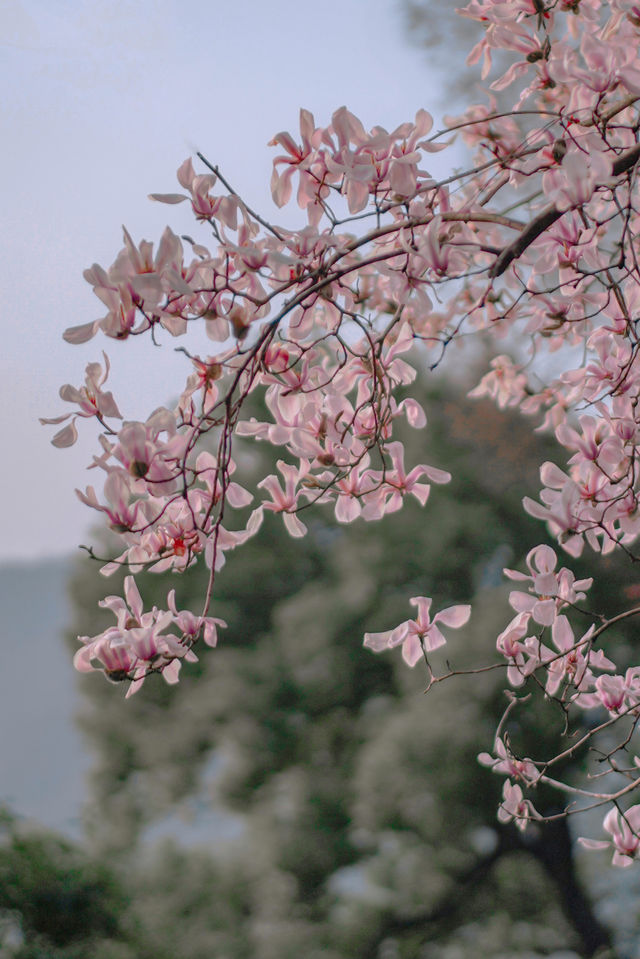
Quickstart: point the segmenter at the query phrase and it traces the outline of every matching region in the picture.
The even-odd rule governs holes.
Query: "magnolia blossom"
[[[432,598],[414,597],[408,601],[419,610],[415,620],[408,620],[391,630],[379,633],[365,633],[364,645],[377,653],[402,644],[402,656],[407,664],[413,668],[421,657],[445,644],[446,640],[438,625],[454,628],[460,628],[468,622],[471,612],[470,605],[458,605],[444,609],[431,618],[429,612],[432,602]]]
[[[589,627],[586,633],[576,641],[573,630],[566,616],[559,615],[552,626],[552,637],[555,648],[561,655],[546,649],[539,651],[540,660],[547,663],[547,679],[545,687],[547,694],[552,695],[557,692],[564,679],[579,693],[591,687],[594,682],[593,669],[604,670],[611,670],[616,667],[604,654],[602,650],[592,650],[591,645],[591,637],[595,630],[594,626]]]
[[[530,575],[509,569],[504,570],[505,575],[512,580],[530,582],[529,593],[514,590],[509,597],[509,603],[518,613],[528,613],[537,624],[544,626],[552,626],[560,610],[569,604],[573,605],[586,598],[585,592],[592,584],[592,578],[575,581],[574,573],[563,567],[556,574],[557,557],[554,551],[546,545],[541,545],[530,551],[526,560]]]
[[[580,844],[589,849],[596,849],[613,848],[613,864],[625,868],[630,867],[638,857],[640,852],[640,804],[629,807],[623,814],[618,808],[612,808],[604,818],[603,827],[611,836],[611,840],[595,840],[579,837]]]
[[[626,714],[632,711],[635,716],[640,705],[640,667],[632,667],[627,669],[624,675],[599,675],[595,680],[593,692],[582,695],[576,698],[577,703],[584,708],[604,707],[611,716],[616,716]],[[610,669],[614,668],[613,664],[610,664]]]
[[[190,648],[173,635],[164,632],[174,621],[173,611],[161,611],[155,608],[144,613],[142,599],[132,576],[127,576],[124,584],[126,601],[117,596],[109,596],[99,604],[116,614],[117,624],[95,638],[79,637],[84,646],[74,656],[74,665],[80,672],[89,672],[101,666],[108,678],[117,681],[127,679],[133,680],[126,695],[131,695],[139,689],[150,669],[161,671],[166,683],[177,683],[182,659],[196,661],[197,657]]]
[[[537,657],[528,658],[527,655],[532,645],[525,640],[529,631],[529,623],[530,617],[527,612],[522,612],[515,617],[497,638],[496,645],[498,650],[507,660],[507,680],[512,687],[519,687],[524,683],[526,678],[535,668],[537,664]]]
[[[481,764],[490,768],[498,774],[504,774],[508,777],[518,779],[527,783],[535,783],[539,775],[536,765],[530,759],[517,759],[507,747],[502,739],[498,737],[495,742],[494,747],[495,756],[485,752],[478,754],[478,760]]]
[[[226,628],[227,624],[224,620],[213,617],[196,616],[188,610],[178,611],[176,606],[175,595],[175,590],[170,590],[167,599],[167,605],[173,616],[174,623],[182,633],[184,640],[191,644],[196,643],[201,636],[206,644],[211,647],[216,647],[218,638],[217,628]]]
[[[501,355],[496,357],[491,361],[492,371],[484,376],[478,386],[468,394],[472,397],[488,396],[495,400],[500,408],[519,405],[525,395],[527,380],[526,376],[516,364],[506,355]]]
[[[537,813],[532,803],[524,797],[521,787],[506,780],[503,789],[503,799],[498,811],[498,820],[503,823],[513,822],[519,830],[524,831],[527,827],[531,819],[537,818]]]
[[[285,525],[289,533],[295,537],[303,536],[307,531],[305,526],[295,513],[296,508],[301,492],[297,487],[302,476],[306,474],[306,469],[297,468],[280,460],[276,464],[285,481],[284,489],[276,476],[272,475],[267,477],[259,483],[258,487],[266,490],[271,497],[271,501],[265,501],[262,506],[269,511],[282,513]]]
[[[64,414],[58,417],[50,418],[40,418],[40,424],[57,424],[71,417],[71,423],[55,434],[52,440],[53,445],[59,447],[66,447],[74,444],[78,435],[75,425],[76,417],[122,418],[111,392],[102,390],[102,386],[108,378],[110,367],[107,355],[103,352],[104,364],[104,371],[99,363],[89,363],[86,368],[85,385],[78,389],[68,384],[60,388],[60,396],[64,401],[77,404],[79,408],[76,414]]]

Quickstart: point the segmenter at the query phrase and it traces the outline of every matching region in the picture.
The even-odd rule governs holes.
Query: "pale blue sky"
[[[221,165],[239,191],[274,218],[268,188],[273,151],[265,144],[280,129],[296,131],[299,106],[310,108],[323,124],[343,102],[369,127],[377,123],[392,128],[424,106],[436,115],[451,106],[428,69],[425,54],[407,42],[399,0],[323,0],[322,4],[288,0],[207,0],[5,0],[0,7],[0,80],[4,94],[0,122],[3,224],[0,259],[2,350],[0,357],[0,408],[2,417],[4,514],[0,526],[0,559],[27,558],[68,552],[85,539],[92,514],[76,500],[73,489],[100,479],[84,469],[97,445],[94,424],[81,423],[81,441],[72,450],[57,450],[48,445],[53,429],[39,426],[37,418],[71,410],[56,396],[61,383],[82,384],[85,364],[107,351],[113,364],[112,386],[126,418],[142,419],[181,388],[171,347],[151,351],[146,340],[119,345],[100,336],[82,347],[70,347],[61,340],[62,329],[100,317],[104,312],[81,273],[95,261],[107,268],[121,247],[121,224],[127,225],[135,240],[158,238],[165,224],[194,230],[185,210],[148,202],[147,193],[175,191],[175,169],[196,148]]]

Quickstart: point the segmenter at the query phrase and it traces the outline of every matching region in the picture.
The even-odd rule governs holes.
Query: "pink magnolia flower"
[[[132,576],[126,576],[124,584],[125,599],[115,595],[106,597],[99,605],[112,611],[117,618],[117,625],[109,628],[95,638],[79,637],[84,646],[74,656],[74,665],[80,672],[89,672],[94,670],[93,662],[97,660],[107,677],[117,681],[127,679],[133,680],[126,696],[131,695],[139,689],[150,670],[161,671],[166,682],[172,684],[177,682],[182,659],[197,661],[195,654],[174,636],[164,632],[174,621],[174,610],[162,611],[155,608],[144,613],[141,596]]]
[[[625,37],[622,31],[617,31],[618,36],[609,38],[609,43],[603,43],[600,38],[587,32],[582,36],[581,51],[587,66],[585,70],[574,69],[574,73],[586,86],[599,93],[615,90],[621,83],[632,93],[640,95],[640,70],[637,64],[637,51],[634,47],[634,40],[638,37]]]
[[[211,504],[215,505],[219,503],[224,491],[227,501],[231,507],[238,510],[250,504],[254,496],[247,490],[228,478],[237,470],[234,461],[230,460],[224,472],[220,468],[215,457],[209,451],[204,451],[197,456],[195,472],[198,478],[205,486],[206,491],[198,489],[194,491],[190,502],[204,511],[210,508]]]
[[[543,544],[531,550],[527,556],[526,562],[530,572],[529,575],[510,569],[505,569],[504,573],[509,579],[532,582],[528,593],[512,591],[509,597],[509,603],[516,612],[529,614],[538,625],[551,626],[560,610],[569,603],[574,604],[586,598],[584,591],[592,585],[592,579],[576,580],[573,573],[565,567],[556,572],[557,556],[552,548]]]
[[[67,447],[74,444],[78,436],[75,421],[77,417],[112,417],[121,419],[121,415],[111,392],[102,391],[102,387],[109,375],[110,367],[107,355],[103,351],[104,368],[97,362],[89,363],[86,368],[84,386],[78,389],[68,384],[61,387],[59,393],[61,399],[67,402],[76,403],[80,409],[76,414],[67,413],[55,418],[39,418],[42,425],[61,423],[71,417],[71,423],[55,434],[51,442],[55,447]]]
[[[624,705],[626,696],[628,691],[627,686],[623,677],[618,675],[614,676],[601,675],[596,679],[595,686],[598,697],[610,714],[615,714],[621,711]]]
[[[478,762],[482,765],[491,768],[492,772],[505,774],[510,777],[529,783],[534,783],[538,778],[538,770],[534,763],[528,759],[518,760],[507,747],[501,738],[497,738],[494,745],[495,757],[485,751],[478,755]]]
[[[211,192],[217,180],[217,176],[213,174],[196,175],[190,157],[182,163],[177,172],[177,178],[181,186],[189,191],[190,197],[183,194],[151,194],[150,199],[169,204],[178,204],[190,198],[194,214],[198,220],[218,219],[230,228],[235,229],[237,224],[238,198],[234,196],[213,196]]]
[[[260,488],[264,489],[271,495],[271,502],[263,502],[263,508],[274,512],[282,513],[285,526],[292,537],[298,538],[304,536],[308,530],[296,514],[297,503],[301,492],[297,487],[300,480],[308,471],[308,465],[307,461],[301,461],[301,467],[296,467],[281,460],[277,460],[277,467],[284,479],[285,485],[284,490],[276,475],[270,475],[256,485]]]
[[[508,356],[501,354],[491,361],[492,371],[484,376],[479,385],[469,392],[469,396],[473,398],[488,396],[495,400],[500,408],[519,405],[525,395],[527,383],[527,376],[521,372],[521,367],[515,364]]]
[[[583,537],[584,525],[579,515],[582,503],[580,489],[576,483],[553,463],[547,462],[542,465],[540,472],[541,480],[545,485],[540,494],[543,505],[527,497],[523,497],[523,506],[526,512],[535,517],[547,522],[551,533],[571,556],[576,557],[580,556],[584,544]]]
[[[498,651],[504,655],[508,662],[507,671],[507,678],[510,685],[515,688],[524,684],[526,677],[533,671],[524,657],[528,650],[526,645],[522,641],[527,635],[530,616],[528,612],[520,612],[498,637],[496,643]]]
[[[611,840],[596,840],[580,837],[577,841],[587,849],[601,849],[613,847],[614,852],[612,861],[614,865],[625,868],[630,867],[639,856],[640,846],[640,805],[633,805],[623,814],[616,808],[610,809],[603,821],[603,828],[612,836]]]
[[[548,199],[553,201],[559,210],[568,210],[587,203],[593,195],[597,185],[607,179],[611,171],[611,161],[602,153],[595,152],[587,155],[579,150],[572,150],[565,155],[561,166],[548,170],[542,178],[543,188]]]
[[[503,785],[503,800],[498,811],[497,817],[500,822],[505,823],[513,821],[518,829],[524,831],[531,819],[536,819],[537,815],[532,803],[528,800],[524,799],[522,790],[518,784],[514,785],[508,779]]]
[[[328,193],[327,187],[320,187],[325,172],[323,159],[318,149],[323,138],[323,131],[315,127],[314,117],[308,110],[300,109],[300,129],[302,144],[298,145],[287,131],[279,133],[270,141],[269,146],[281,146],[286,152],[274,159],[271,183],[271,190],[274,201],[279,207],[286,205],[291,197],[293,176],[296,171],[300,174],[299,188],[297,197],[299,206],[304,209],[314,205],[317,195],[324,198]],[[279,174],[278,169],[282,164],[286,168]]]
[[[100,328],[107,336],[125,340],[134,329],[138,315],[138,299],[129,283],[117,284],[97,263],[91,268],[83,273],[84,277],[93,287],[95,294],[108,309],[108,313],[100,320],[68,328],[62,336],[67,342],[75,344],[84,343],[93,337]],[[147,329],[150,323],[144,318],[138,330]]]
[[[109,526],[112,531],[119,533],[129,533],[135,530],[139,521],[144,515],[143,502],[139,500],[132,501],[132,494],[129,477],[121,471],[114,471],[109,473],[104,485],[104,496],[108,505],[100,505],[94,487],[89,485],[84,493],[76,488],[76,494],[82,503],[106,514],[109,520]]]
[[[167,600],[168,609],[172,612],[175,625],[181,630],[184,638],[190,643],[196,642],[201,636],[208,646],[213,647],[217,646],[217,628],[226,628],[227,624],[224,620],[208,616],[196,616],[188,610],[178,611],[176,606],[175,595],[175,590],[171,590],[168,595]]]
[[[381,501],[376,488],[376,480],[372,472],[368,468],[370,461],[369,455],[365,454],[357,465],[351,467],[346,477],[340,479],[336,482],[334,487],[337,493],[335,509],[335,518],[342,523],[350,523],[361,516],[367,519],[374,518],[374,510],[376,518],[381,515]]]
[[[640,704],[640,668],[636,667],[627,668],[625,675],[599,675],[595,681],[594,691],[576,697],[576,704],[583,708],[594,708],[600,706],[604,706],[612,717],[631,709],[635,715]]]
[[[423,465],[416,466],[407,475],[404,465],[404,448],[402,442],[393,442],[387,444],[386,448],[391,458],[392,468],[384,474],[384,484],[381,488],[381,495],[384,501],[383,513],[391,513],[400,509],[403,504],[403,500],[406,495],[413,495],[423,507],[426,503],[430,492],[430,484],[423,481],[424,476],[435,483],[446,484],[451,480],[451,475],[447,472],[434,467]]]
[[[138,484],[158,495],[174,491],[179,474],[180,461],[188,444],[188,436],[177,431],[175,416],[167,410],[156,410],[145,423],[135,422],[125,422],[117,437],[117,442],[110,451],[123,465],[134,481],[145,481]],[[162,434],[166,434],[166,440],[161,438]]]
[[[166,570],[183,571],[195,562],[196,558],[205,548],[206,536],[198,524],[199,519],[193,504],[195,493],[188,501],[181,498],[170,501],[160,513],[158,518],[149,529],[144,531],[141,537],[140,545],[147,555],[146,561],[154,563],[149,568],[156,572],[161,572]]]
[[[413,667],[423,655],[445,644],[446,640],[439,628],[438,624],[452,628],[460,628],[468,622],[471,611],[470,605],[458,605],[444,609],[431,618],[429,612],[432,602],[432,598],[420,597],[410,598],[410,604],[418,608],[418,614],[415,620],[408,620],[391,630],[378,633],[365,633],[364,646],[378,652],[401,645],[403,658],[408,665]]]
[[[563,682],[569,683],[578,694],[575,698],[579,701],[582,695],[593,687],[595,681],[593,669],[610,671],[615,668],[614,663],[606,657],[602,650],[591,649],[591,638],[595,629],[593,625],[577,640],[566,616],[562,614],[555,619],[552,628],[552,641],[558,653],[538,642],[536,652],[539,658],[539,665],[543,666],[547,672],[545,691],[549,696],[554,696]],[[529,648],[534,652],[534,643]]]
[[[129,677],[132,673],[136,660],[130,649],[122,641],[118,642],[120,635],[116,628],[112,627],[102,635],[93,639],[86,637],[77,637],[84,645],[76,653],[73,660],[74,668],[81,672],[93,672],[96,668],[91,664],[97,660],[104,668],[106,677],[116,682]]]
[[[153,611],[143,612],[143,602],[136,583],[132,576],[126,576],[124,583],[125,600],[121,596],[111,595],[100,601],[99,605],[110,610],[116,615],[118,629],[125,630],[134,626],[138,627],[150,625],[153,621],[154,617]]]

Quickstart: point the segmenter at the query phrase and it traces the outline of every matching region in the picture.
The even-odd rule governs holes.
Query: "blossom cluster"
[[[217,628],[227,626],[223,620],[212,617],[196,616],[188,610],[178,611],[175,601],[175,591],[171,590],[167,598],[168,610],[163,612],[155,608],[144,613],[141,597],[133,576],[126,576],[124,584],[125,600],[117,596],[108,596],[99,604],[114,613],[118,622],[96,637],[78,637],[84,646],[75,653],[74,664],[80,672],[91,672],[96,662],[109,679],[115,682],[131,679],[126,696],[133,695],[150,671],[160,671],[165,681],[171,684],[178,681],[182,661],[197,661],[197,657],[190,647],[202,639],[210,648],[217,645]],[[165,631],[171,628],[177,629],[178,635]]]
[[[343,106],[324,127],[302,109],[299,136],[278,132],[271,188],[276,207],[296,201],[305,221],[299,230],[284,229],[251,209],[205,156],[184,160],[177,173],[180,192],[151,194],[157,203],[190,205],[199,238],[180,237],[167,226],[157,247],[129,236],[109,268],[93,265],[84,274],[106,312],[101,318],[72,327],[63,335],[71,343],[84,343],[100,333],[120,344],[135,336],[183,338],[197,325],[214,344],[204,358],[181,348],[188,367],[176,406],[129,419],[106,389],[109,361],[88,365],[84,387],[62,386],[60,396],[76,410],[44,421],[64,425],[52,439],[61,448],[75,442],[78,422],[95,419],[103,432],[92,466],[104,474],[104,484],[77,493],[121,539],[123,551],[102,569],[181,571],[202,560],[211,573],[201,613],[178,613],[171,597],[165,610],[144,611],[132,578],[126,580],[126,599],[107,598],[118,625],[83,643],[75,664],[139,684],[155,671],[172,681],[201,638],[211,645],[218,621],[209,616],[216,574],[229,552],[255,535],[267,510],[279,514],[292,537],[306,535],[305,512],[315,504],[329,504],[338,522],[371,521],[399,510],[408,495],[425,505],[433,487],[451,479],[441,464],[407,464],[395,426],[401,418],[420,430],[427,425],[426,411],[409,394],[419,368],[445,367],[458,343],[474,336],[495,348],[486,374],[471,392],[536,418],[566,452],[565,464],[543,463],[539,500],[525,499],[524,510],[544,522],[563,551],[575,558],[585,549],[633,554],[640,532],[640,361],[640,213],[638,208],[640,67],[640,7],[631,0],[472,0],[460,13],[478,22],[483,34],[469,56],[496,95],[515,90],[512,110],[498,110],[493,93],[436,132],[426,109],[389,132],[378,125],[369,131]],[[572,716],[599,709],[611,721],[638,716],[640,666],[620,672],[603,647],[611,621],[575,626],[591,581],[576,579],[548,545],[530,551],[527,573],[506,572],[527,588],[511,592],[514,616],[496,640],[512,691],[535,684]],[[452,606],[430,617],[431,598],[414,597],[418,617],[364,640],[375,652],[399,645],[411,666],[445,641],[438,626],[459,627],[470,617],[467,605]],[[549,777],[549,763],[515,758],[499,738],[501,751],[485,762],[507,777],[500,818],[523,824],[538,815],[522,791]],[[277,447],[277,471],[253,481],[233,454],[239,437]],[[472,153],[469,167],[439,181],[428,171],[430,154],[446,149],[457,135]],[[619,856],[635,856],[636,817],[614,806],[605,821]],[[257,391],[264,401],[260,420],[249,414],[247,401]],[[627,794],[615,789],[597,794],[602,805]],[[498,52],[505,70],[495,77],[492,55]]]

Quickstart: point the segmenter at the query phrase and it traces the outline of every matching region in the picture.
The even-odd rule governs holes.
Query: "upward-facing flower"
[[[281,460],[277,460],[277,467],[284,479],[285,483],[284,490],[276,476],[272,474],[257,484],[258,488],[265,489],[272,499],[263,503],[264,508],[271,511],[282,513],[285,525],[291,536],[300,537],[305,535],[307,528],[297,516],[295,512],[300,492],[297,487],[300,479],[308,471],[308,461],[301,460],[300,468],[296,467]]]
[[[458,605],[447,608],[438,613],[431,619],[429,615],[432,599],[424,597],[415,597],[410,599],[410,603],[418,608],[418,614],[415,620],[409,620],[402,623],[394,629],[379,633],[366,633],[364,639],[364,645],[377,652],[402,644],[402,655],[406,663],[413,668],[422,655],[438,648],[446,643],[446,639],[438,627],[438,624],[452,628],[460,628],[469,620],[471,609],[470,605]]]

